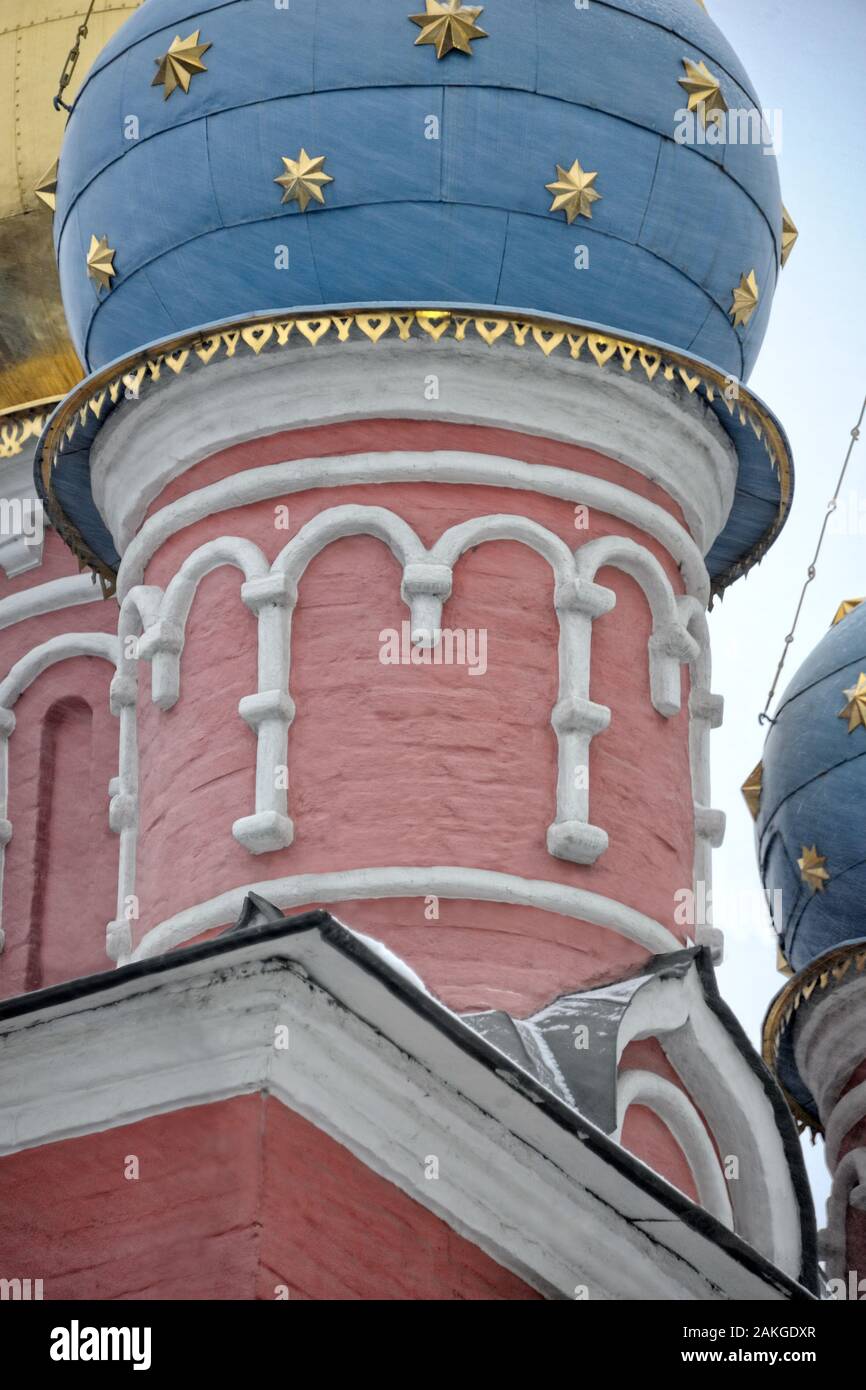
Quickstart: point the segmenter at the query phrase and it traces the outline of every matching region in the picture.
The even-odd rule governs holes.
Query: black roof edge
[[[683,1225],[715,1243],[750,1272],[796,1301],[813,1299],[817,1290],[817,1268],[807,1271],[809,1281],[796,1282],[755,1249],[545,1088],[536,1078],[501,1053],[432,996],[419,990],[354,933],[322,908],[259,926],[240,928],[192,946],[178,947],[162,954],[0,1001],[0,1023],[60,1005],[98,997],[130,982],[159,977],[194,962],[226,957],[251,944],[264,944],[318,930],[322,939],[366,972],[378,978],[392,994],[444,1034],[464,1052],[517,1087],[546,1117],[576,1138],[594,1154],[673,1213]],[[735,1018],[720,998],[708,948],[700,948],[695,959],[713,1001],[710,1005],[729,1029],[764,1084],[771,1079]],[[794,1127],[786,1104],[778,1091],[786,1126]],[[794,1141],[799,1162],[796,1171],[806,1177],[795,1130]],[[810,1252],[815,1247],[813,1219]]]

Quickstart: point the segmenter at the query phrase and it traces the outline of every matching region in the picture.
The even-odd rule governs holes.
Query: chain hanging
[[[807,570],[807,577],[802,588],[791,628],[784,640],[783,650],[769,691],[764,709],[757,719],[760,724],[774,722],[768,712],[774,697],[783,668],[797,629],[808,587],[816,577],[817,565],[830,518],[837,508],[841,489],[855,445],[859,439],[861,428],[866,410],[866,397],[864,399],[856,425],[851,430],[851,438],[833,496],[827,505],[814,556]]]
[[[74,44],[68,53],[59,81],[58,91],[53,100],[53,104],[56,110],[63,109],[70,113],[72,109],[63,99],[63,93],[71,81],[80,53],[81,42],[88,36],[88,24],[94,10],[95,0],[90,0],[86,14],[83,21],[78,28]]]

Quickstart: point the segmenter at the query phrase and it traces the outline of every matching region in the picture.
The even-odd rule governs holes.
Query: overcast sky
[[[756,717],[763,707],[817,537],[866,389],[866,323],[863,256],[866,245],[866,138],[864,58],[866,51],[866,0],[707,0],[707,9],[740,56],[766,110],[782,110],[780,169],[783,198],[801,234],[781,278],[768,333],[750,385],[778,415],[791,440],[797,477],[793,510],[783,533],[760,566],[733,586],[711,616],[715,691],[725,697],[725,722],[713,736],[713,804],[728,813],[726,841],[714,858],[715,891],[726,898],[759,890],[751,820],[738,788],[762,754],[763,734]],[[866,432],[853,454],[843,495],[855,521],[848,534],[828,536],[786,666],[780,692],[825,631],[842,598],[866,595]],[[722,991],[757,1044],[767,1003],[785,981],[776,973],[774,936],[752,913],[717,913],[715,922],[726,934],[726,962],[719,975]],[[820,1142],[804,1145],[821,1227],[829,1183]]]

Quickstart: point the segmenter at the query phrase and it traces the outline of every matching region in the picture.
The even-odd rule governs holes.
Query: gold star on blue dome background
[[[487,31],[478,27],[475,22],[483,11],[484,6],[465,6],[458,0],[426,0],[426,13],[410,15],[411,21],[422,28],[422,32],[415,40],[416,45],[435,45],[437,60],[442,60],[450,51],[457,50],[472,57],[471,41],[488,37]]]

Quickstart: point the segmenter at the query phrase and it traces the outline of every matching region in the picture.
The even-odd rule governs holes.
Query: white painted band
[[[667,550],[681,570],[686,589],[706,607],[711,586],[701,552],[685,530],[665,509],[607,480],[561,468],[509,459],[447,451],[408,452],[404,451],[291,461],[255,468],[208,485],[164,507],[148,518],[125,550],[118,574],[117,591],[121,602],[129,590],[142,582],[147,564],[160,547],[180,531],[216,513],[316,488],[413,481],[482,485],[539,493],[595,508],[644,531]]]
[[[62,610],[66,608],[102,599],[102,593],[95,581],[95,575],[81,574],[49,581],[10,595],[0,600],[0,630],[30,618]]]
[[[139,400],[121,401],[99,432],[91,456],[94,498],[122,555],[164,487],[203,459],[234,445],[284,430],[370,419],[428,420],[500,428],[589,448],[624,465],[661,486],[680,507],[701,555],[707,552],[725,524],[733,502],[737,473],[735,446],[701,397],[658,380],[650,384],[629,373],[600,371],[590,363],[548,357],[529,368],[524,351],[498,343],[495,353],[481,343],[437,342],[320,344],[313,353],[305,346],[280,354],[213,362],[205,370],[163,377]],[[599,500],[578,496],[573,500],[601,507]]]
[[[229,924],[236,918],[248,892],[256,892],[284,911],[303,905],[355,900],[429,897],[497,902],[537,908],[609,929],[655,954],[682,949],[682,943],[657,921],[621,903],[589,891],[549,881],[526,879],[512,875],[470,867],[366,867],[330,873],[292,876],[243,885],[180,912],[147,932],[130,958],[141,959],[157,955],[218,926]]]

